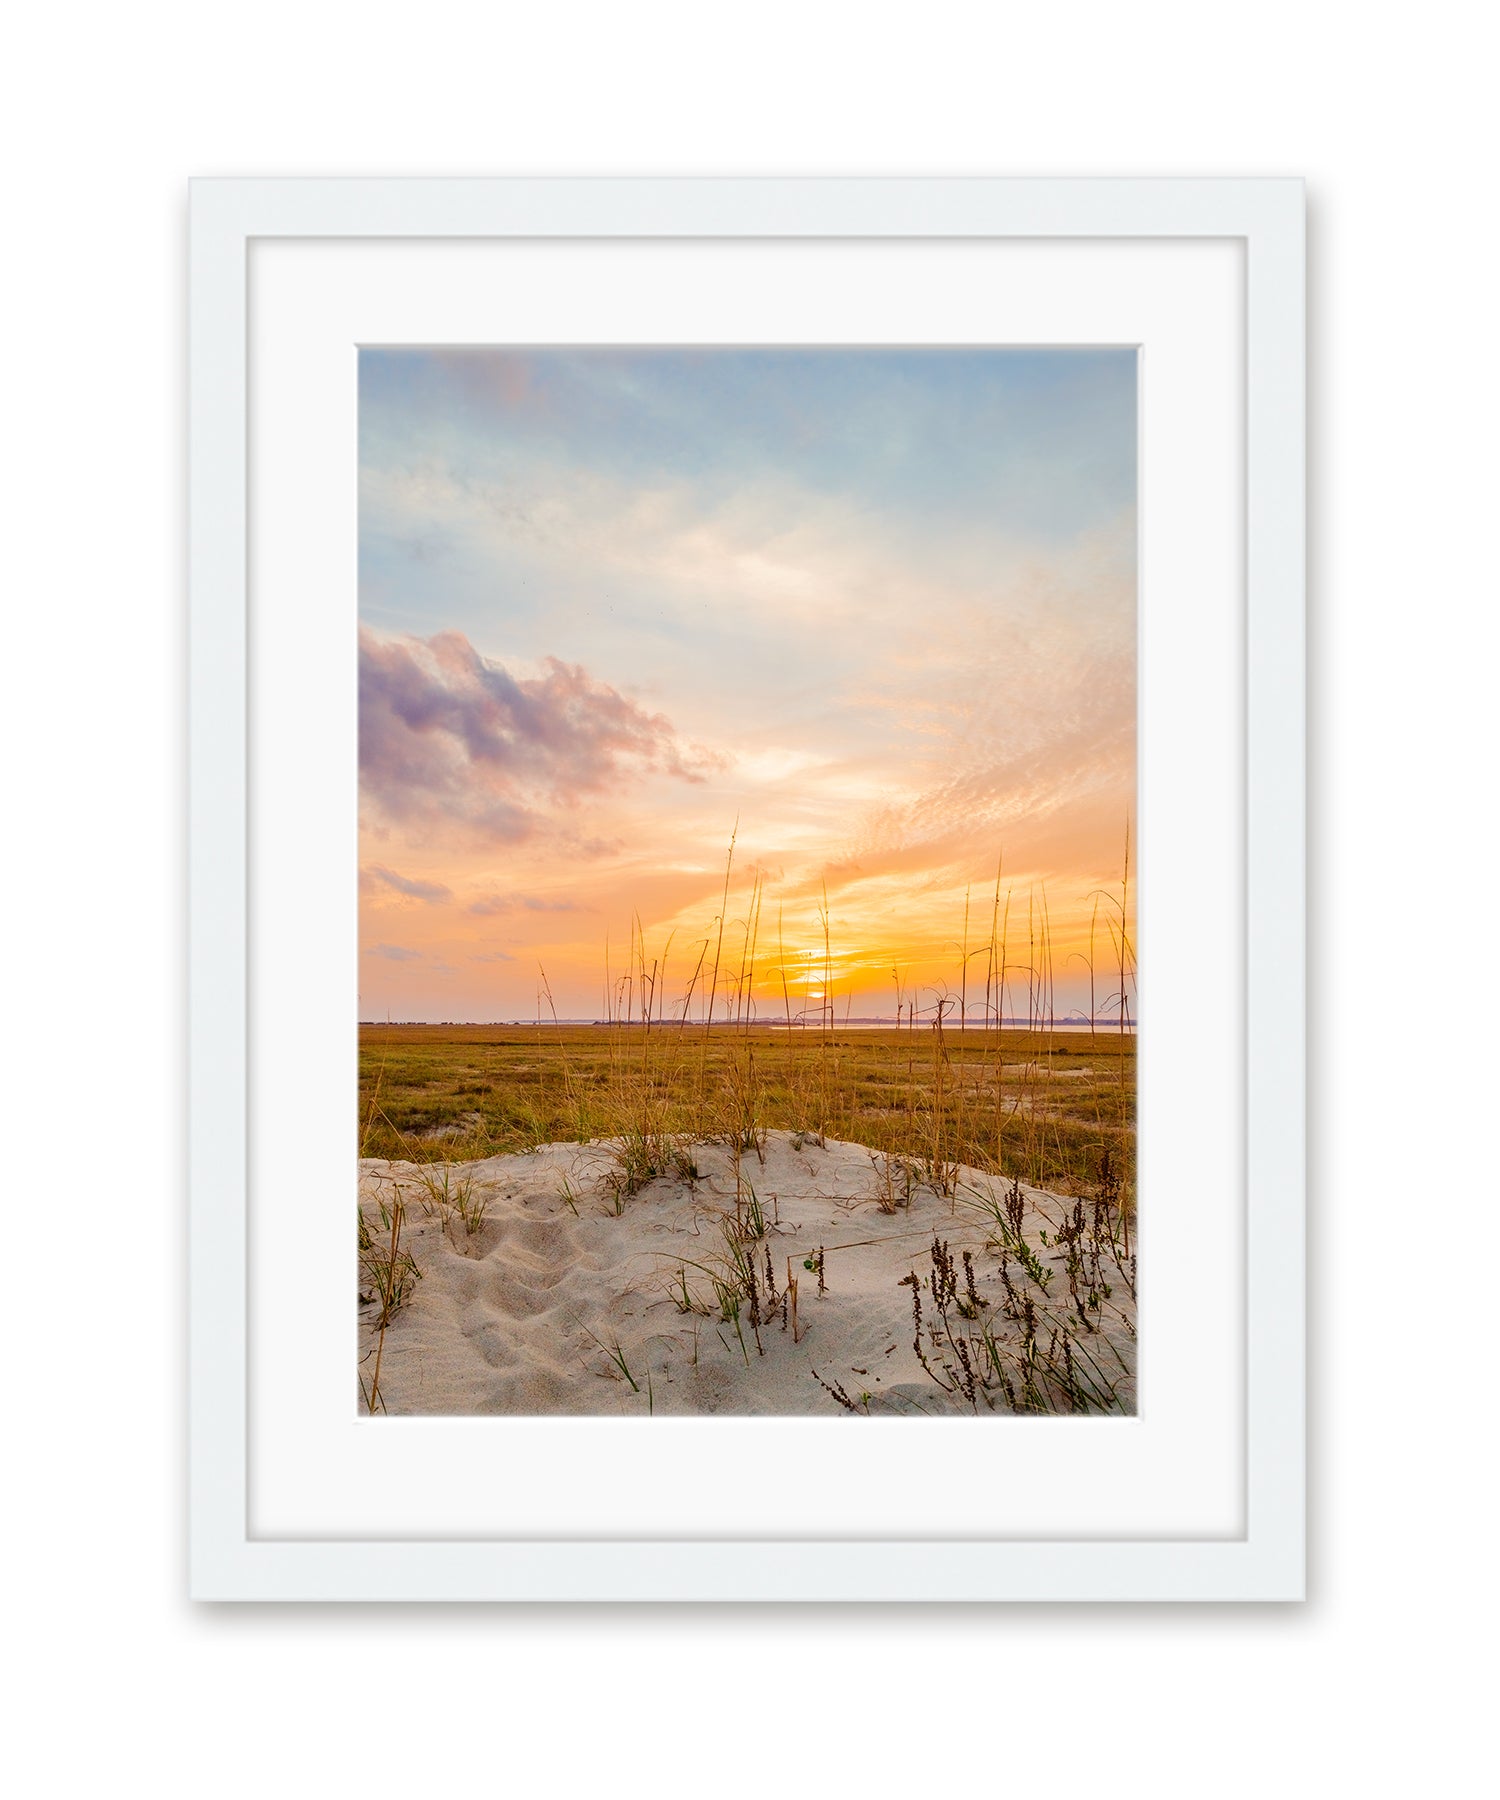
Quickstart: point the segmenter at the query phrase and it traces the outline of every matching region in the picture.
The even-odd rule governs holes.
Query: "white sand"
[[[736,1176],[731,1150],[719,1143],[686,1147],[701,1179],[657,1179],[625,1200],[618,1216],[604,1182],[614,1160],[610,1144],[553,1144],[531,1153],[438,1167],[370,1160],[360,1162],[360,1206],[380,1242],[379,1197],[401,1192],[406,1208],[402,1242],[422,1272],[409,1303],[389,1321],[380,1355],[380,1396],[391,1414],[839,1413],[844,1408],[818,1381],[840,1385],[861,1411],[1011,1411],[998,1378],[967,1393],[952,1338],[963,1337],[978,1367],[986,1363],[978,1334],[989,1328],[1012,1375],[1013,1397],[1024,1403],[1025,1296],[1036,1306],[1033,1355],[1063,1368],[1068,1349],[1083,1380],[1114,1386],[1121,1410],[1135,1410],[1135,1308],[1130,1258],[1111,1254],[1075,1273],[1089,1326],[1078,1315],[1058,1234],[1074,1202],[1026,1187],[1023,1234],[1052,1277],[1044,1290],[1026,1278],[1013,1254],[1006,1264],[1020,1308],[1007,1295],[986,1200],[1002,1201],[1008,1184],[964,1168],[954,1198],[917,1185],[893,1213],[878,1204],[891,1179],[885,1158],[857,1145],[774,1131],[740,1162],[741,1212],[753,1187],[767,1221],[766,1235],[744,1248],[755,1257],[763,1316],[757,1339],[747,1301],[736,1325],[722,1317],[709,1271],[728,1262],[725,1225],[736,1209]],[[450,1191],[468,1179],[488,1214],[472,1236],[452,1210],[432,1205],[423,1178],[440,1185],[446,1172]],[[933,1287],[933,1234],[950,1247],[957,1283],[944,1332]],[[361,1301],[360,1372],[367,1388],[376,1361],[375,1305]],[[924,1353],[952,1394],[925,1372],[913,1348],[912,1272],[921,1282]],[[798,1286],[796,1342],[781,1306],[789,1259]],[[963,1251],[972,1254],[977,1308],[967,1301]],[[805,1264],[823,1247],[826,1294]],[[763,1284],[768,1250],[778,1299],[769,1306]],[[1068,1396],[1053,1385],[1046,1410],[1070,1411]],[[630,1380],[611,1359],[617,1346]]]

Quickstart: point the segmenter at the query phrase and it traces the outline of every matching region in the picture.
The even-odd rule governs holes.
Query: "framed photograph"
[[[1303,1586],[1303,193],[1294,180],[772,180],[210,180],[193,186],[191,270],[191,1574],[198,1599],[761,1601],[1294,1600]]]

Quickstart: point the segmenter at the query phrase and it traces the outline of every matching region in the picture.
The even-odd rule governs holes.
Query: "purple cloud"
[[[578,666],[548,659],[544,676],[520,679],[477,653],[462,633],[445,632],[428,639],[383,640],[363,626],[360,632],[360,757],[362,796],[369,805],[394,822],[432,822],[436,817],[462,824],[492,842],[515,843],[533,835],[549,808],[565,808],[630,776],[655,773],[690,782],[701,781],[714,759],[681,743],[665,716],[649,713]]]
[[[362,893],[371,894],[387,889],[408,897],[430,903],[441,903],[452,899],[452,891],[444,885],[403,876],[379,864],[365,866],[360,871],[360,888]]]

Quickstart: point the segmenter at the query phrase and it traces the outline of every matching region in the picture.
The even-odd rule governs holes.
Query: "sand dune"
[[[689,1173],[653,1180],[614,1209],[612,1144],[550,1144],[530,1153],[444,1166],[366,1160],[360,1163],[360,1209],[380,1244],[381,1204],[399,1193],[406,1207],[401,1240],[421,1272],[408,1303],[388,1322],[380,1352],[379,1396],[389,1414],[748,1414],[1135,1410],[1134,1246],[1094,1207],[1027,1187],[1020,1190],[1023,1253],[1003,1233],[1008,1183],[962,1168],[951,1196],[916,1181],[903,1166],[858,1145],[776,1131],[737,1158],[722,1142],[684,1146]],[[367,1271],[360,1306],[361,1377],[368,1390],[378,1339]],[[471,1232],[452,1201],[466,1192],[471,1222],[482,1200],[484,1217]],[[742,1284],[747,1261],[757,1271],[753,1295]],[[740,1276],[738,1304],[723,1297]],[[919,1353],[913,1302],[922,1313]],[[797,1283],[794,1320],[788,1279]]]

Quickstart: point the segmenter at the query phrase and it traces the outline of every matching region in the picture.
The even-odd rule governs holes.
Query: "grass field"
[[[360,1029],[359,1154],[370,1157],[453,1162],[530,1149],[542,1143],[617,1138],[634,1147],[643,1173],[677,1139],[737,1139],[749,1145],[758,1131],[785,1129],[858,1143],[908,1159],[924,1180],[960,1163],[1062,1192],[1092,1193],[1102,1178],[1130,1196],[1135,1182],[1135,1034],[1103,1026],[1095,1033],[936,1027],[866,1029],[643,1025],[363,1025]]]

